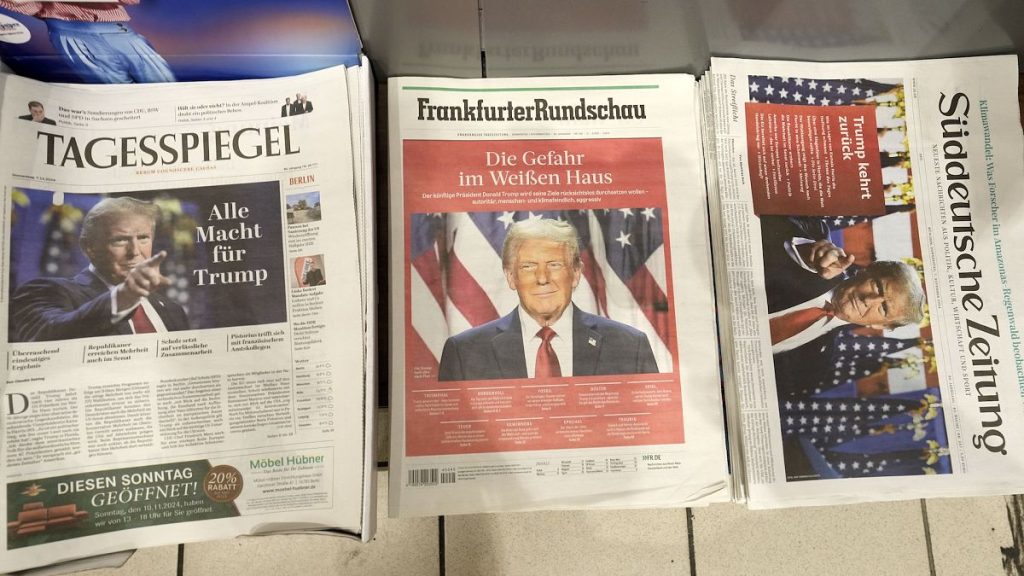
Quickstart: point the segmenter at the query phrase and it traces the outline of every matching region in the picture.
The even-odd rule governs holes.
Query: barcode
[[[440,472],[440,484],[451,484],[456,482],[456,472],[453,470],[448,470]]]
[[[436,467],[429,469],[412,469],[408,471],[408,486],[432,486],[438,484],[439,476],[439,471]]]

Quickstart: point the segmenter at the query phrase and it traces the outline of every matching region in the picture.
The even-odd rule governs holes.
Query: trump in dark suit
[[[615,321],[583,312],[572,304],[572,295],[582,276],[577,234],[572,225],[560,221],[539,219],[517,222],[509,229],[502,252],[503,269],[509,288],[517,292],[520,304],[508,315],[448,338],[441,357],[438,379],[444,381],[655,373],[659,370],[647,336],[639,330]]]
[[[159,209],[153,204],[126,197],[104,199],[91,209],[83,221],[80,246],[92,264],[72,278],[39,278],[18,287],[11,300],[11,342],[50,341],[89,337],[184,330],[189,328],[187,316],[181,307],[157,291],[170,281],[160,273],[160,265],[166,257],[165,251],[152,256],[152,240]]]
[[[827,240],[828,230],[820,221],[791,218],[761,217],[766,293],[774,353],[783,352],[846,324],[854,324],[877,329],[891,329],[902,325],[919,323],[923,317],[924,294],[917,274],[913,267],[901,261],[879,260],[867,264],[855,275],[847,274],[855,258]],[[820,311],[820,318],[806,314],[814,310]]]
[[[828,229],[820,219],[765,216],[761,218],[769,324],[779,401],[808,399],[825,377],[833,373],[833,353],[836,331],[845,326],[863,326],[876,329],[892,329],[902,325],[920,323],[923,318],[924,295],[916,270],[904,262],[884,260],[870,262],[854,274],[850,274],[855,258],[828,241]],[[803,316],[814,309],[820,309],[823,314]]]
[[[832,267],[822,267],[821,273],[811,264],[802,267],[798,249],[803,246],[809,248],[818,242],[827,242],[830,232],[822,219],[779,216],[761,216],[760,221],[761,227],[767,302],[770,313],[786,309],[829,291],[848,277],[846,271],[853,262],[845,253],[837,250]],[[797,245],[801,238],[805,244]]]

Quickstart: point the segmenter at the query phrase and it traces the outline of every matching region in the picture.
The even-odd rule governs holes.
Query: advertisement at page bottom
[[[308,451],[268,454],[216,463],[200,460],[106,470],[8,483],[8,550],[136,528],[286,511],[327,508],[330,504],[330,455],[322,449]]]

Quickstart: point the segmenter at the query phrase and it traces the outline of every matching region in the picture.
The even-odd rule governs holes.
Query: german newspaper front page
[[[1024,452],[1018,444],[1024,436],[1024,356],[1016,311],[1024,307],[1024,227],[1017,221],[1024,205],[1024,149],[1017,97],[1017,58],[1010,56],[909,62],[821,64],[715,59],[702,88],[710,95],[707,132],[714,162],[711,197],[727,384],[732,388],[730,419],[742,449],[742,466],[751,508],[943,496],[1019,493],[1024,489]]]
[[[672,506],[729,497],[707,233],[706,198],[692,77],[680,75],[469,80],[407,78],[390,81],[391,172],[392,428],[390,514],[405,516],[536,509]]]
[[[9,526],[3,537],[0,570],[10,571],[123,549],[291,529],[331,528],[365,537],[374,494],[370,435],[373,395],[360,371],[365,356],[359,259],[346,70],[338,69],[274,80],[139,86],[56,86],[5,75],[0,137],[3,159],[3,317],[5,369],[1,498]]]

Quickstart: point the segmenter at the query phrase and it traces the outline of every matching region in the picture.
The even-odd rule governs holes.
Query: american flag
[[[906,393],[867,397],[825,396],[781,403],[780,410],[784,437],[796,440],[813,468],[821,478],[859,477],[951,473],[949,451],[942,410],[937,387]]]
[[[897,87],[898,85],[863,79],[834,79],[828,80],[772,76],[748,76],[749,99],[753,102],[780,104],[822,106],[837,105],[852,105],[866,102]]]
[[[857,382],[862,379],[870,377],[879,371],[890,355],[896,354],[918,345],[918,339],[903,339],[880,336],[860,336],[855,334],[847,327],[838,332],[831,347],[831,356],[828,373],[820,374],[816,379],[810,380],[800,386],[789,386],[783,399],[788,400],[835,394],[837,388],[850,386],[850,394],[856,394]],[[860,389],[865,389],[871,382],[864,382]],[[779,374],[780,378],[787,375]]]
[[[816,472],[823,478],[904,475],[949,472],[948,445],[937,375],[919,360],[900,367],[901,361],[909,357],[921,358],[918,338],[897,338],[875,335],[860,335],[853,328],[843,328],[835,338],[829,367],[831,371],[802,388],[796,386],[780,399],[779,410],[783,436],[797,441]]]
[[[668,272],[665,255],[663,209],[651,207],[623,209],[412,214],[410,225],[410,318],[413,331],[407,343],[411,358],[431,364],[435,375],[445,340],[450,336],[508,314],[519,304],[517,293],[508,287],[501,264],[501,250],[509,226],[516,221],[545,218],[569,221],[579,234],[583,276],[574,293],[573,303],[582,310],[628,324],[647,334],[661,372],[673,372],[674,330],[672,326],[668,298]]]
[[[862,79],[820,79],[748,75],[748,93],[750,101],[754,103],[809,106],[838,106],[861,105],[874,107],[879,150],[883,164],[888,167],[901,163],[910,170],[906,124],[903,109],[905,102],[901,84]],[[885,171],[882,178],[896,178],[896,174]]]

